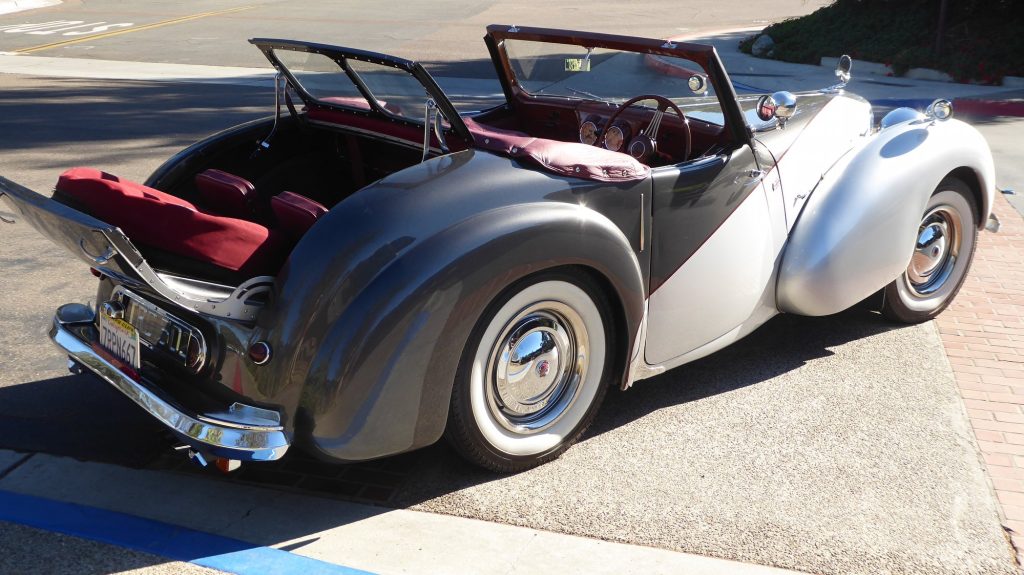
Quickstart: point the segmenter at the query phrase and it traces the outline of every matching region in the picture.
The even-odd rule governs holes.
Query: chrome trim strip
[[[85,322],[81,304],[69,304],[58,309],[49,335],[52,341],[73,360],[109,383],[156,419],[199,449],[222,457],[247,461],[265,461],[280,459],[289,448],[289,441],[281,425],[247,425],[240,422],[230,422],[207,416],[196,416],[186,413],[131,378],[95,352],[89,344],[72,332],[69,326],[91,323],[91,319]]]

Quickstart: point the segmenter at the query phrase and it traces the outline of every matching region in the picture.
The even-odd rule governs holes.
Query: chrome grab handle
[[[743,172],[734,179],[734,184],[741,184],[744,186],[760,181],[764,177],[765,173],[761,170],[754,169]]]
[[[112,246],[108,246],[107,250],[102,255],[96,256],[90,253],[87,249],[85,245],[84,239],[79,239],[79,246],[82,252],[93,261],[96,265],[104,265],[118,253],[116,251]]]

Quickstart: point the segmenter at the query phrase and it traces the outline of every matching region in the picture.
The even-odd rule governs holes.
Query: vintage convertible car
[[[838,85],[815,92],[738,97],[713,47],[660,40],[512,26],[489,26],[485,38],[504,92],[501,104],[470,114],[461,109],[478,102],[456,78],[443,79],[450,98],[420,64],[392,56],[341,47],[273,39],[252,39],[277,70],[277,115],[223,131],[178,153],[141,185],[95,169],[74,168],[61,175],[51,199],[0,177],[0,191],[20,217],[86,262],[99,279],[97,308],[68,303],[57,310],[50,335],[76,372],[94,372],[180,436],[196,460],[254,461],[279,459],[293,443],[331,461],[365,460],[416,449],[446,437],[468,460],[500,472],[519,470],[556,458],[587,428],[606,392],[702,357],[737,341],[780,312],[812,316],[837,313],[881,292],[881,312],[896,321],[921,323],[947,307],[963,282],[993,201],[993,161],[985,140],[939,100],[924,113],[899,108],[874,125],[870,103],[844,90],[851,62],[841,59]]]

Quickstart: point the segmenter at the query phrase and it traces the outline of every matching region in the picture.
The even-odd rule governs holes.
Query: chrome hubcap
[[[917,296],[927,296],[940,289],[951,275],[957,259],[962,233],[959,217],[949,206],[939,206],[928,213],[922,221],[912,259],[906,273],[909,287]]]
[[[578,394],[586,369],[586,356],[588,340],[581,318],[573,309],[559,302],[550,301],[535,303],[521,311],[508,323],[495,343],[488,368],[487,403],[495,419],[506,429],[519,433],[533,433],[543,430],[557,421],[572,404]]]

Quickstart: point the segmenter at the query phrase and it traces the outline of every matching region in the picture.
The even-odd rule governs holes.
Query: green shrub
[[[888,64],[898,76],[915,67],[935,68],[947,72],[959,81],[997,82],[1005,75],[1024,76],[1024,60],[1018,56],[1024,53],[1024,0],[948,0],[946,24],[941,54],[934,52],[941,0],[837,0],[832,4],[806,16],[773,24],[764,30],[775,42],[773,58],[796,63],[818,64],[823,56],[838,56],[845,53],[857,59]],[[741,41],[740,49],[748,54],[757,34]]]

